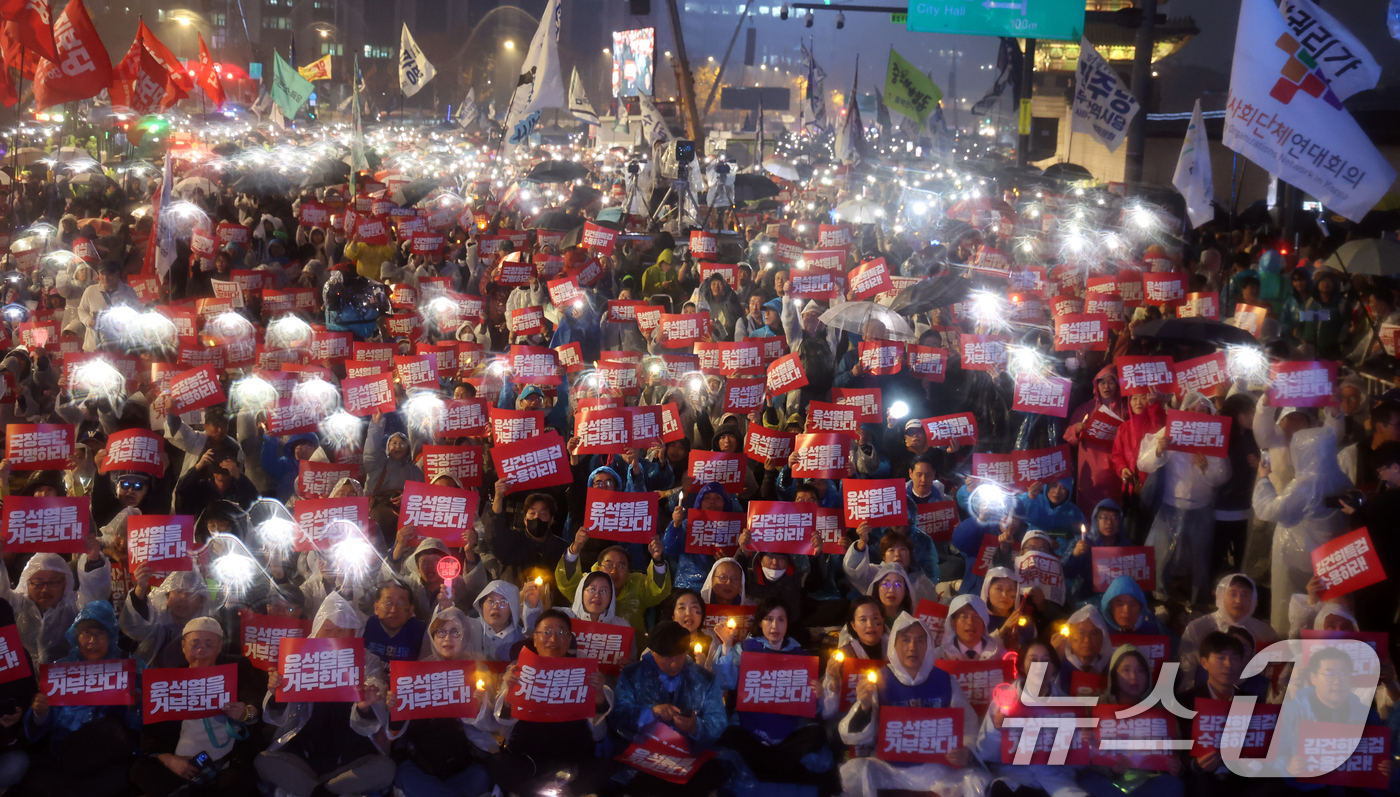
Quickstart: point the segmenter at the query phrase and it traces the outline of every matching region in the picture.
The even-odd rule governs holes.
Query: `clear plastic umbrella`
[[[785,180],[795,181],[800,179],[798,171],[795,165],[783,160],[776,158],[771,158],[763,162],[764,169],[769,172]]]
[[[879,204],[866,199],[860,198],[845,202],[835,208],[833,215],[837,220],[854,224],[878,224],[885,218],[886,212]]]
[[[821,315],[819,320],[830,327],[861,335],[870,339],[883,339],[909,341],[916,341],[916,335],[907,320],[887,307],[868,301],[844,302],[828,310]],[[877,329],[866,329],[869,322],[875,322],[883,326],[883,330]]]

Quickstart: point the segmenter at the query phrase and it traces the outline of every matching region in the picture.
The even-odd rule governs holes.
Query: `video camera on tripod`
[[[672,179],[689,180],[690,166],[696,161],[695,146],[693,140],[679,139],[664,143],[658,155],[658,167],[661,175]]]

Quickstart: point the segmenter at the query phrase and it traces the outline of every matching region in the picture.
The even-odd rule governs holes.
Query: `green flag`
[[[921,131],[927,118],[937,108],[942,97],[942,91],[925,75],[891,48],[889,58],[884,96],[884,102],[890,109],[915,121]]]
[[[313,90],[313,84],[304,78],[278,53],[274,51],[273,80],[270,92],[271,99],[280,108],[287,119],[291,120],[308,100]]]

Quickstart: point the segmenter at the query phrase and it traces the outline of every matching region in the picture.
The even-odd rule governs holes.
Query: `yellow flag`
[[[320,80],[328,80],[332,78],[331,55],[326,55],[314,62],[305,66],[297,68],[299,73],[303,78],[311,81]]]

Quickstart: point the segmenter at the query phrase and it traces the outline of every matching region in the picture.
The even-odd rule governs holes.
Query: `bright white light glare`
[[[896,401],[891,405],[890,412],[891,417],[898,419],[903,419],[909,415],[910,409],[906,402],[900,401]]]
[[[298,529],[298,525],[289,518],[279,517],[272,517],[257,525],[256,530],[259,537],[268,548],[284,554],[292,549]]]
[[[312,329],[306,321],[294,315],[287,315],[273,321],[268,328],[265,340],[267,348],[271,350],[284,350],[309,345]]]
[[[979,515],[986,517],[997,517],[1005,510],[1009,494],[997,484],[991,483],[983,483],[974,489],[969,499],[969,505]]]
[[[426,391],[414,393],[404,402],[401,407],[408,428],[427,437],[435,436],[445,405],[435,392]]]
[[[236,312],[227,311],[207,320],[205,328],[210,335],[225,339],[236,340],[252,337],[255,333],[255,328],[249,320]]]
[[[361,536],[357,527],[344,521],[334,521],[329,525],[343,524],[350,527],[344,539],[332,546],[330,550],[330,558],[345,582],[360,582],[368,575],[378,556],[372,545]]]
[[[121,372],[104,359],[94,358],[76,366],[73,375],[73,388],[86,388],[88,398],[101,400],[105,399],[115,407],[125,398],[126,378]]]
[[[1264,352],[1255,346],[1234,344],[1226,346],[1227,362],[1227,372],[1231,378],[1242,379],[1251,383],[1260,383],[1269,381],[1270,371],[1270,364]]]
[[[109,340],[125,343],[128,337],[129,331],[139,330],[140,324],[139,320],[141,315],[139,311],[127,305],[118,305],[108,309],[100,314],[97,320],[98,331],[104,335]]]
[[[340,410],[322,419],[320,431],[335,450],[342,450],[358,446],[362,435],[362,419]]]
[[[246,555],[235,553],[228,553],[215,560],[212,567],[213,573],[217,581],[231,593],[242,594],[251,585],[259,570],[257,563]]]
[[[293,404],[307,403],[320,408],[320,414],[324,415],[332,412],[339,406],[340,394],[335,387],[320,377],[316,377],[295,385],[292,390]]]
[[[1010,307],[1003,297],[990,291],[974,291],[969,296],[969,313],[977,323],[994,328],[1009,326]]]
[[[1007,347],[1010,368],[1008,370],[1013,373],[1039,374],[1044,367],[1045,359],[1036,349],[1025,346],[1013,345]]]
[[[260,377],[250,376],[238,380],[230,386],[230,403],[235,412],[247,410],[254,413],[270,411],[279,399],[279,394],[273,385]]]

